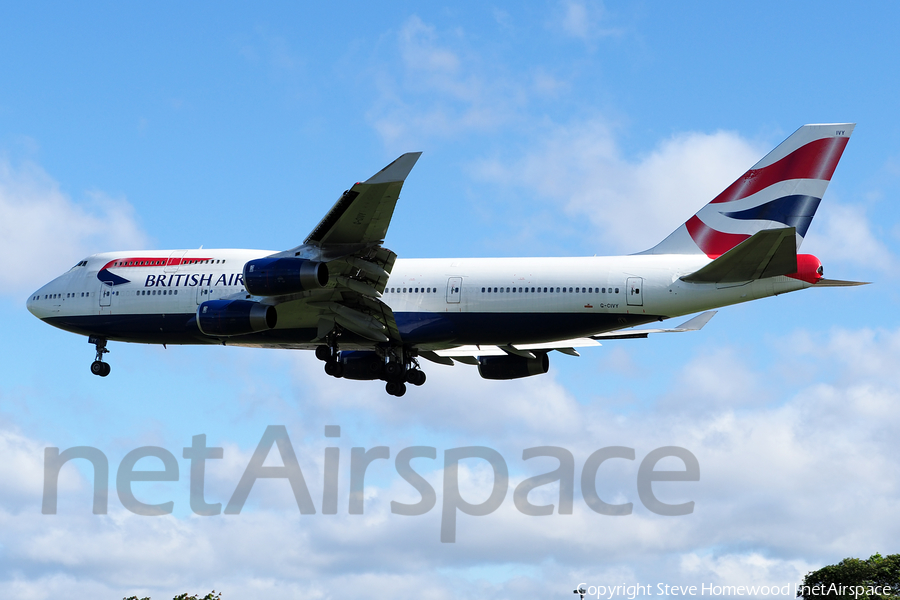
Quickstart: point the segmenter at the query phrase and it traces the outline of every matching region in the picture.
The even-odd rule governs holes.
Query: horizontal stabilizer
[[[845,287],[867,285],[872,282],[862,282],[839,280],[820,278],[813,287]]]
[[[684,281],[692,283],[729,283],[749,281],[793,273],[797,271],[797,256],[796,229],[791,227],[760,231],[717,258],[707,265],[695,272],[681,278]]]
[[[642,329],[626,332],[618,331],[614,331],[598,334],[591,337],[595,339],[626,339],[645,338],[652,333],[669,333],[695,331],[701,330],[718,311],[712,310],[700,314],[674,328],[660,329]]]

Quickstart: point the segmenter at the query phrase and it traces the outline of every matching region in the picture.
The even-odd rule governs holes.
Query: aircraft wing
[[[475,345],[461,346],[449,349],[421,352],[419,356],[441,364],[450,364],[454,361],[470,364],[478,364],[477,357],[484,356],[516,355],[528,358],[535,358],[534,350],[539,352],[554,350],[574,356],[580,356],[574,348],[600,346],[601,344],[592,338],[577,338],[543,343],[507,345],[500,346],[492,345]]]
[[[271,256],[273,258],[292,257],[324,262],[328,268],[329,282],[324,288],[291,296],[271,299],[279,306],[279,321],[296,327],[315,326],[322,341],[337,326],[374,342],[386,342],[400,337],[391,309],[380,300],[397,255],[382,245],[404,182],[421,154],[415,152],[402,155],[366,181],[355,184],[342,195],[300,246]]]
[[[304,245],[320,248],[326,255],[349,253],[361,247],[381,244],[385,237],[403,184],[422,152],[405,153],[365,182],[355,184],[343,194],[305,240]]]
[[[601,345],[598,340],[647,338],[650,333],[663,333],[697,331],[703,328],[718,311],[707,311],[673,328],[640,329],[631,331],[616,331],[606,332],[588,337],[533,344],[499,345],[477,345],[463,346],[447,349],[420,352],[420,356],[436,363],[451,365],[453,361],[474,365],[478,365],[478,357],[489,356],[515,355],[533,359],[536,352],[555,350],[568,355],[579,356],[575,348],[596,347]]]

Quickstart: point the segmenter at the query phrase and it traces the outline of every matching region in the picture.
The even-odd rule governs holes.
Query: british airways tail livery
[[[426,379],[418,360],[476,365],[484,379],[514,379],[548,372],[550,351],[578,356],[575,348],[600,345],[600,340],[648,337],[649,333],[694,331],[703,327],[719,307],[812,287],[858,286],[858,282],[824,279],[821,262],[811,255],[797,253],[854,127],[850,124],[804,125],[654,248],[630,256],[551,258],[404,259],[382,245],[403,184],[421,153],[406,153],[372,177],[347,189],[300,246],[281,252],[230,249],[109,252],[90,256],[34,293],[26,304],[31,313],[55,327],[86,336],[97,349],[91,372],[104,378],[111,370],[104,358],[108,340],[156,344],[213,344],[314,350],[330,376],[362,380],[384,380],[388,394],[403,396],[407,384],[422,385]],[[670,329],[630,328],[702,311],[700,315]]]

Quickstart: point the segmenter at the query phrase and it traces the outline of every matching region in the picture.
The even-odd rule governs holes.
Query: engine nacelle
[[[375,352],[369,351],[342,351],[340,354],[340,361],[343,366],[342,377],[355,380],[370,380],[381,379],[384,374],[385,360]]]
[[[274,306],[266,305],[256,302],[245,300],[212,300],[204,302],[198,307],[196,319],[200,331],[206,335],[213,336],[233,336],[262,331],[274,328],[277,322],[277,312]]]
[[[535,358],[530,358],[514,355],[479,357],[478,371],[483,379],[504,380],[514,379],[547,373],[549,369],[549,359],[546,352],[536,354]]]
[[[298,258],[264,258],[248,261],[245,265],[243,271],[243,280],[247,291],[254,295],[261,296],[268,296],[290,294],[323,287],[328,283],[329,276],[327,267],[324,263]]]

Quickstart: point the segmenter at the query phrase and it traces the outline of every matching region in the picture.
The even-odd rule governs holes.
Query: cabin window
[[[619,293],[619,288],[615,288],[615,293]]]

